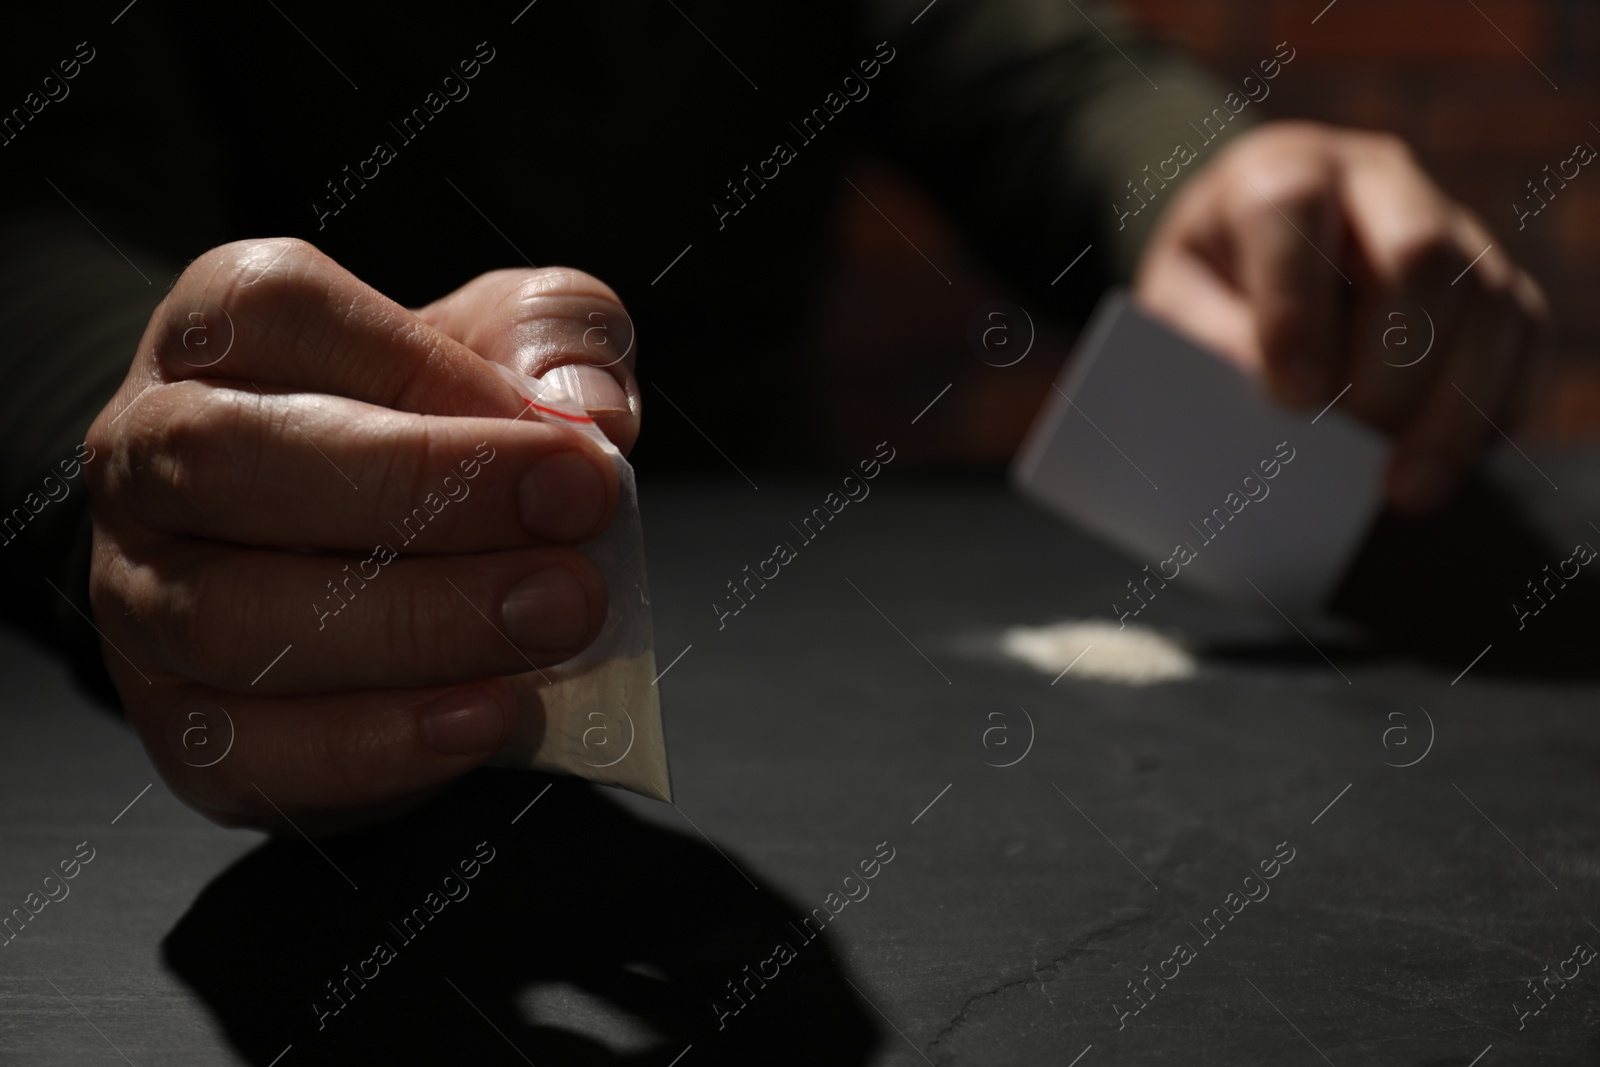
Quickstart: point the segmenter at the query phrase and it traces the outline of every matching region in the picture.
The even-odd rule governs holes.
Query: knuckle
[[[460,602],[449,600],[455,595],[447,585],[443,595],[438,589],[417,585],[398,593],[390,588],[379,592],[376,599],[357,597],[351,608],[358,613],[355,621],[361,624],[362,657],[370,662],[403,663],[413,668],[432,664],[439,659],[441,642],[440,620],[460,616]]]
[[[251,242],[235,248],[217,267],[208,284],[208,294],[244,324],[260,328],[318,306],[327,299],[328,288],[323,269],[328,262],[325,256],[306,242],[296,239],[280,239],[267,242]]]
[[[165,649],[167,659],[183,676],[222,688],[232,688],[244,672],[240,662],[241,646],[235,626],[227,625],[227,620],[264,617],[266,606],[255,603],[247,583],[231,568],[218,563],[199,572],[169,575],[163,586],[154,616],[155,630]]]
[[[1361,134],[1370,150],[1377,154],[1408,163],[1414,160],[1414,154],[1410,145],[1404,137],[1389,131],[1366,131]]]
[[[157,628],[167,646],[168,659],[188,678],[209,683],[222,682],[226,667],[231,659],[222,636],[229,628],[218,625],[208,606],[209,596],[192,587],[176,586],[166,590],[162,613],[162,621]]]
[[[1283,218],[1320,220],[1327,211],[1331,178],[1322,168],[1296,163],[1280,163],[1248,176],[1248,182],[1241,182],[1234,199],[1242,221],[1251,226],[1267,225],[1282,226]]]
[[[537,269],[530,273],[519,287],[518,296],[521,303],[549,296],[576,296],[597,299],[620,306],[621,301],[612,289],[596,277],[578,269],[564,266],[553,266]]]
[[[102,499],[111,487],[113,462],[108,461],[117,454],[114,444],[116,439],[116,432],[103,412],[94,421],[86,432],[84,442],[88,450],[89,461],[84,464],[85,485],[89,493],[91,502]],[[96,463],[91,460],[105,456],[107,461]]]
[[[189,336],[199,326],[208,325],[203,316],[220,312],[231,322],[232,330],[259,343],[297,335],[329,301],[328,257],[310,243],[294,237],[237,241],[208,250],[191,264],[158,312],[161,322],[153,337],[153,354],[160,368],[174,377],[194,377],[207,363],[197,360]]]
[[[418,584],[405,591],[405,595],[385,611],[385,623],[377,636],[397,662],[425,665],[437,662],[441,645],[439,635],[439,619],[462,618],[462,604],[458,595],[446,585],[443,592],[438,587],[439,583]]]
[[[324,259],[324,255],[313,244],[298,238],[278,238],[241,240],[213,248],[194,261],[184,275],[185,286],[192,281],[202,295],[222,299],[235,294],[238,290],[298,273]]]
[[[252,463],[252,450],[239,432],[240,417],[230,393],[207,389],[198,394],[188,391],[172,400],[158,418],[147,419],[130,428],[124,443],[120,482],[133,493],[136,505],[163,507],[174,514],[165,517],[180,521],[203,523],[206,504],[226,498],[237,479],[240,466]],[[221,454],[230,457],[227,464],[216,461]],[[142,491],[153,486],[155,493]]]
[[[399,502],[403,517],[399,521],[430,516],[426,503],[432,493],[436,498],[443,475],[453,470],[462,450],[460,435],[430,416],[423,416],[415,423],[395,431],[392,446],[378,450],[371,458],[377,498]]]
[[[1263,174],[1258,182],[1265,196],[1283,212],[1292,216],[1308,214],[1322,208],[1329,188],[1329,176],[1319,169],[1299,166],[1284,166]]]
[[[132,594],[129,567],[120,548],[97,529],[90,567],[88,585],[89,602],[94,616],[98,620],[118,619],[134,613],[134,598]]]

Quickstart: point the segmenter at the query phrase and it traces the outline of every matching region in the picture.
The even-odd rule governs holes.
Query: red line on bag
[[[523,398],[527,406],[539,412],[572,422],[593,423],[594,419],[588,416],[571,415],[558,410],[534,403],[530,400]]]

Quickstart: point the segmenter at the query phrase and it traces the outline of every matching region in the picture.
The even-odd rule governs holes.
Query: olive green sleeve
[[[1128,279],[1156,219],[1181,185],[1256,117],[1245,96],[1168,49],[1134,32],[1114,10],[1083,0],[871,0],[866,28],[871,42],[886,40],[895,57],[874,78],[880,140],[952,209],[968,241],[1022,292],[1043,294],[1064,310],[1085,311],[1105,282]],[[1078,254],[1092,245],[1071,287],[1050,284]],[[1178,145],[1190,145],[1194,158],[1185,165],[1174,160]]]

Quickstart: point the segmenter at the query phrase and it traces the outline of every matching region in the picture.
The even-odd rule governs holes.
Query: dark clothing
[[[525,263],[574,265],[605,280],[624,298],[641,338],[640,376],[681,402],[711,439],[760,465],[805,454],[806,367],[795,342],[826,266],[828,219],[847,186],[841,166],[852,152],[873,151],[897,161],[942,201],[968,240],[1019,293],[1068,320],[1079,320],[1106,280],[1127,274],[1156,211],[1147,209],[1119,230],[1114,202],[1227,94],[1184,62],[1130,34],[1111,11],[1067,0],[830,0],[743,5],[715,0],[539,0],[519,12],[520,2],[338,8],[296,0],[243,4],[115,0],[93,17],[65,4],[0,45],[0,321],[6,388],[0,399],[0,515],[22,507],[27,530],[0,533],[0,578],[10,619],[93,664],[99,649],[85,619],[89,529],[82,475],[35,513],[41,482],[75,452],[87,426],[123,378],[149,313],[186,262],[209,247],[238,238],[289,235],[308,238],[379,291],[416,307],[488,269]],[[654,419],[637,454],[644,470],[705,449],[686,421]],[[1048,285],[1067,257],[1091,243],[1070,287]]]

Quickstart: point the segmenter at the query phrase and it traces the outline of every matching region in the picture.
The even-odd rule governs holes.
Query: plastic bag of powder
[[[492,364],[530,405],[526,417],[568,425],[598,444],[614,462],[620,488],[616,514],[604,533],[581,548],[603,573],[609,588],[609,608],[600,634],[590,646],[570,660],[514,677],[510,680],[519,702],[519,721],[512,739],[490,760],[492,764],[566,773],[671,802],[671,785],[661,720],[652,624],[635,479],[631,465],[582,408],[553,382],[530,378],[500,364]]]

